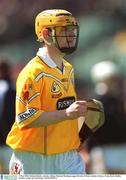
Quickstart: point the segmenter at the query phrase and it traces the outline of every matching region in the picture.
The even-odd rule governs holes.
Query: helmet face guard
[[[55,46],[55,47],[59,49],[62,53],[69,54],[76,50],[78,43],[79,30],[79,26],[77,25],[68,25],[70,26],[58,27],[53,28],[53,33],[52,35],[53,43]],[[59,33],[61,29],[62,33],[63,32],[62,34]]]

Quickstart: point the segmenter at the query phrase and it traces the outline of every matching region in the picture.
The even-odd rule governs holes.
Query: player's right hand
[[[68,118],[69,119],[74,119],[78,118],[82,116],[85,116],[87,111],[87,102],[85,101],[76,101],[70,105],[66,110],[66,115]]]

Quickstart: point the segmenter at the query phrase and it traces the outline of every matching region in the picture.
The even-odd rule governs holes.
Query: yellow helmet
[[[67,10],[57,9],[50,9],[52,10],[47,10],[43,11],[37,15],[36,19],[35,20],[35,31],[39,41],[41,34],[41,30],[44,28],[51,28],[60,26],[77,25],[77,23],[75,19],[70,12],[66,11]]]

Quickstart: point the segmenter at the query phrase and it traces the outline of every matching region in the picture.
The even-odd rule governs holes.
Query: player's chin
[[[63,47],[61,48],[74,48],[75,47],[75,43],[73,42],[68,42],[68,44],[67,44]]]
[[[76,39],[72,39],[68,41],[68,45],[71,46],[75,46],[76,42]]]

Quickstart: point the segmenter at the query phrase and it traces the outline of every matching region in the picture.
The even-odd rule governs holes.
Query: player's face
[[[78,31],[77,33],[77,26],[66,26],[64,27],[56,27],[56,32],[57,42],[60,48],[65,48],[74,47],[76,43]]]

